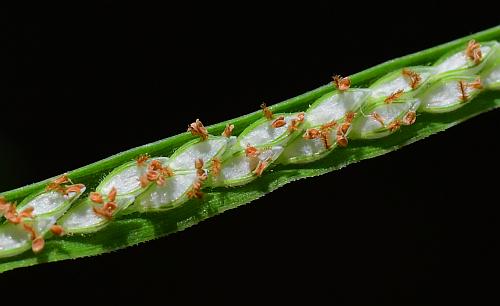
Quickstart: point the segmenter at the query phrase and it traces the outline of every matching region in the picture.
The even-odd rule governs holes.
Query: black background
[[[2,10],[1,64],[2,86],[0,130],[0,191],[5,191],[88,164],[118,152],[184,131],[187,124],[199,117],[208,125],[254,111],[264,101],[271,105],[327,83],[332,74],[349,75],[382,62],[497,25],[495,10],[483,10],[477,15],[472,9],[435,4],[416,10],[410,2],[378,11],[360,4],[337,4],[271,7],[240,4],[231,6],[215,4],[153,7],[105,3],[96,7]],[[292,183],[250,204],[228,212],[175,235],[105,255],[14,270],[0,275],[2,292],[21,293],[24,300],[60,292],[84,301],[152,302],[159,299],[163,304],[202,303],[260,304],[269,302],[348,303],[439,304],[451,300],[496,298],[498,287],[498,166],[498,112],[491,112],[393,153],[353,165],[325,176]]]

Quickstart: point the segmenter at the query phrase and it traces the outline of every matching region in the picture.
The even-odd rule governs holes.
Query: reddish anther
[[[149,154],[145,153],[147,154],[142,154],[140,155],[136,158],[136,162],[138,166],[145,166],[150,157]]]
[[[218,176],[220,172],[221,168],[221,160],[218,158],[213,158],[212,161],[211,169],[211,173],[215,176]]]
[[[459,81],[458,82],[458,88],[460,92],[460,100],[461,98],[462,102],[466,102],[468,99],[468,95],[466,90],[467,88],[467,83],[465,81],[461,80]]]
[[[278,128],[283,126],[287,124],[286,123],[284,116],[279,116],[277,119],[272,122],[271,126],[274,128]]]
[[[188,127],[187,131],[190,132],[191,132],[191,134],[195,136],[199,136],[202,140],[207,140],[208,138],[208,132],[207,130],[199,119],[195,119],[197,120],[195,122],[190,124]]]
[[[32,226],[28,224],[24,223],[22,225],[24,230],[30,235],[30,239],[33,240],[37,237],[36,233]]]
[[[351,82],[349,78],[350,77],[341,77],[340,75],[336,75],[332,77],[333,79],[333,83],[338,90],[343,91],[347,90],[350,88]]]
[[[255,147],[250,145],[246,145],[248,146],[245,149],[245,153],[247,157],[257,157],[260,153],[260,151]]]
[[[376,112],[373,112],[371,115],[373,119],[377,121],[383,126],[385,126],[384,120],[383,119],[381,115]]]
[[[345,118],[345,122],[353,123],[352,122],[356,114],[355,112],[349,111],[348,113],[347,111]]]
[[[64,230],[62,226],[55,224],[56,225],[52,225],[50,229],[53,234],[57,236],[62,236],[64,234]]]
[[[480,48],[480,44],[478,43],[474,40],[470,40],[468,43],[466,50],[466,56],[470,59],[476,64],[480,63],[482,59],[482,52]]]
[[[270,120],[273,119],[273,114],[271,110],[267,107],[266,103],[262,103],[261,106],[260,106],[263,112],[264,117]]]
[[[483,87],[482,83],[480,78],[479,77],[474,81],[466,84],[467,87],[473,89],[482,89]]]
[[[96,203],[101,204],[104,202],[102,195],[98,192],[91,192],[89,196],[89,198],[92,202]]]
[[[415,123],[416,119],[416,112],[414,111],[409,111],[403,118],[401,123],[404,125],[411,125]]]
[[[203,168],[204,164],[203,160],[199,158],[195,160],[195,168],[197,172],[197,176],[200,178],[205,176],[206,174]]]
[[[395,120],[388,125],[388,127],[389,131],[393,132],[399,129],[401,125],[401,121],[398,119]]]
[[[69,179],[67,174],[63,174],[63,175],[57,178],[53,181],[53,183],[59,185],[71,182],[70,179]]]
[[[392,93],[387,97],[384,100],[385,103],[388,104],[392,103],[394,101],[399,98],[403,95],[404,91],[403,89],[399,89]]]
[[[107,219],[111,219],[115,210],[117,209],[117,207],[116,203],[109,201],[111,202],[108,202],[101,207],[93,207],[93,211],[98,215]]]
[[[409,83],[410,87],[413,89],[417,88],[419,85],[422,79],[420,75],[417,73],[407,68],[405,68],[402,70],[402,74],[403,76],[408,78],[410,82]]]
[[[200,182],[199,180],[194,183],[193,184],[192,188],[189,190],[187,194],[188,198],[192,199],[196,198],[199,199],[203,197],[203,193],[201,191],[201,186],[202,188],[201,180]]]
[[[336,140],[337,144],[341,147],[347,147],[348,143],[348,142],[347,138],[344,133],[343,134],[340,127],[338,131],[337,130]]]
[[[149,164],[148,169],[148,170],[152,170],[154,171],[159,170],[163,168],[162,163],[158,160],[154,160]]]
[[[302,112],[298,114],[297,114],[296,118],[295,118],[291,120],[289,125],[288,130],[290,133],[298,130],[299,125],[303,122],[305,118],[305,114]]]
[[[112,187],[112,188],[108,194],[107,199],[108,197],[108,201],[113,202],[116,200],[117,193],[117,189],[114,187]]]
[[[318,129],[312,128],[306,130],[302,137],[305,139],[316,139],[320,137],[321,133]]]
[[[70,193],[80,193],[85,187],[85,185],[81,184],[75,184],[73,185],[67,186],[64,191],[65,196],[66,195]]]
[[[33,218],[33,216],[32,214],[34,210],[34,207],[30,206],[31,207],[28,207],[19,213],[18,216],[21,218]]]
[[[234,125],[232,124],[227,124],[222,134],[222,136],[229,138],[231,136],[234,129]]]
[[[253,169],[253,174],[255,174],[257,176],[261,176],[263,172],[266,168],[268,166],[268,162],[266,161],[259,160],[258,164],[254,170]]]
[[[44,236],[37,236],[32,242],[32,251],[35,253],[40,253],[43,249],[45,245],[45,241],[43,237]]]

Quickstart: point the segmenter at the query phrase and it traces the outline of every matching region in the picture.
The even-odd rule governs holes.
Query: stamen
[[[403,95],[404,91],[403,89],[399,89],[389,95],[384,101],[386,104],[390,104],[391,103],[395,100],[399,98]]]
[[[102,204],[104,201],[102,195],[98,192],[91,192],[89,196],[89,198],[92,202]]]
[[[218,176],[220,172],[221,168],[221,160],[218,158],[213,158],[212,161],[211,172],[214,176]]]
[[[351,82],[349,78],[350,77],[341,77],[340,75],[336,75],[332,77],[333,79],[333,83],[338,90],[343,91],[347,90],[350,88]]]
[[[64,228],[62,226],[55,224],[56,225],[52,225],[50,229],[53,234],[57,236],[61,236],[64,235]]]
[[[373,119],[374,119],[379,122],[382,126],[385,126],[385,124],[381,115],[376,112],[373,112],[371,115]]]
[[[466,56],[470,59],[476,64],[480,63],[482,59],[482,53],[480,48],[480,44],[475,41],[473,39],[469,41],[466,50]]]
[[[41,236],[39,236],[34,239],[33,238],[32,245],[32,250],[34,253],[38,253],[42,251],[45,245],[45,241],[43,237]]]
[[[187,131],[190,132],[191,132],[191,134],[195,136],[199,136],[203,141],[208,139],[208,132],[207,130],[199,119],[195,119],[197,120],[195,122],[190,124],[188,127]]]
[[[222,134],[222,136],[229,138],[231,136],[234,129],[234,125],[232,124],[227,124]]]
[[[467,83],[465,81],[461,80],[459,81],[458,82],[458,88],[460,92],[460,100],[461,98],[462,102],[466,102],[468,100],[468,96],[466,91],[467,85]]]
[[[422,79],[421,80],[421,76],[417,73],[407,68],[404,68],[402,71],[403,76],[409,78],[410,82],[411,83],[409,83],[412,89],[414,89],[418,87]]]
[[[253,175],[254,174],[257,176],[261,176],[263,172],[266,168],[268,166],[268,162],[266,161],[259,160],[259,162],[257,166],[253,171]]]
[[[145,166],[147,161],[148,161],[150,157],[149,154],[145,153],[147,154],[142,154],[137,157],[136,160],[138,166]]]
[[[272,122],[271,126],[274,128],[278,128],[283,126],[287,124],[286,123],[284,116],[279,116],[276,120]]]
[[[271,110],[267,107],[266,103],[262,103],[261,106],[260,106],[263,112],[265,118],[269,119],[269,120],[273,119],[273,114]]]
[[[401,125],[401,121],[398,119],[394,120],[394,121],[390,123],[388,127],[389,131],[393,132],[399,129]]]
[[[251,158],[257,157],[260,153],[260,151],[255,147],[248,144],[246,148],[245,149],[245,153],[247,157],[253,157]]]
[[[414,111],[409,111],[404,117],[402,121],[402,124],[407,125],[411,125],[415,123],[416,119],[416,112]]]

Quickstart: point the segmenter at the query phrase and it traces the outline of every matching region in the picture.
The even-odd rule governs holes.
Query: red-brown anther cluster
[[[24,223],[23,222],[23,227],[25,231],[26,231],[30,234],[30,238],[32,241],[32,250],[34,253],[38,253],[42,251],[44,247],[45,243],[44,237],[42,235],[38,235],[31,225]]]
[[[22,211],[21,212],[17,212],[17,211],[15,203],[13,203],[7,202],[5,198],[1,197],[0,200],[0,215],[2,215],[6,218],[8,222],[15,224],[18,224],[23,223],[23,218],[33,218],[32,213],[35,209],[32,207],[28,207]]]
[[[389,95],[389,96],[384,99],[384,101],[386,104],[390,104],[394,101],[399,98],[403,95],[404,91],[403,89],[399,89],[397,90]]]
[[[34,211],[34,207],[28,207],[19,213],[17,212],[15,204],[6,201],[6,199],[0,196],[0,212],[10,223],[14,224],[18,224],[22,225],[23,229],[30,234],[30,238],[32,241],[32,250],[36,253],[40,252],[44,246],[44,240],[43,236],[37,235],[33,227],[29,224],[24,222],[24,218],[33,218],[32,212]]]
[[[68,183],[72,183],[70,179],[68,178],[67,174],[63,174],[63,175],[57,178],[53,181],[46,187],[46,191],[55,191],[60,193],[64,195],[67,195],[72,192],[79,193],[80,193],[83,188],[85,188],[85,185],[81,184],[77,184],[67,185]]]
[[[342,147],[346,147],[348,144],[348,140],[346,136],[347,133],[352,122],[354,118],[355,114],[354,112],[347,112],[346,115],[345,121],[341,124],[337,130],[336,139],[338,145]]]
[[[136,158],[136,162],[138,166],[145,166],[150,157],[149,154],[145,153],[147,154],[142,154],[140,155]]]
[[[197,178],[192,187],[188,192],[187,194],[188,198],[192,199],[194,198],[198,198],[198,199],[203,197],[203,192],[201,192],[202,185],[205,180],[207,179],[207,175],[203,168],[204,163],[202,159],[198,159],[196,160],[195,161],[195,167],[197,171]]]
[[[466,56],[470,59],[476,64],[480,63],[482,59],[482,53],[480,48],[480,44],[478,43],[474,40],[470,40],[468,43],[466,50]]]
[[[228,138],[231,136],[234,129],[234,125],[232,124],[227,124],[222,134],[221,135]]]
[[[218,176],[220,172],[221,168],[221,161],[218,157],[212,159],[211,172],[214,176]]]
[[[278,128],[283,126],[286,125],[285,117],[283,116],[279,116],[277,119],[272,122],[271,126],[274,128]]]
[[[117,190],[114,186],[106,197],[108,201],[104,201],[104,197],[100,193],[96,192],[92,192],[89,197],[91,201],[97,204],[103,204],[100,206],[93,206],[93,210],[96,215],[103,217],[107,219],[111,219],[117,207],[116,200]]]
[[[195,136],[199,136],[203,141],[208,139],[208,132],[207,130],[199,119],[195,119],[197,120],[195,122],[190,124],[188,127],[187,131],[190,132],[191,132],[191,134]]]
[[[377,121],[383,126],[385,126],[385,123],[381,115],[376,112],[373,112],[371,115],[373,119]]]
[[[401,123],[400,119],[397,119],[395,120],[388,125],[388,127],[389,131],[393,132],[399,129],[401,125]]]
[[[350,88],[351,82],[349,78],[350,77],[341,77],[340,75],[336,75],[332,77],[333,79],[333,83],[338,90],[343,91],[347,90]]]
[[[322,125],[319,129],[311,128],[312,129],[307,129],[303,136],[304,139],[321,139],[326,149],[328,149],[332,146],[329,135],[332,128],[333,128],[337,125],[337,121],[332,121]]]
[[[267,107],[266,103],[262,103],[260,106],[263,112],[264,117],[270,120],[273,119],[273,114],[271,110]]]
[[[411,125],[415,123],[416,119],[416,112],[414,111],[409,111],[403,118],[401,123],[404,125]]]
[[[247,157],[257,157],[261,152],[255,147],[248,144],[246,148],[245,149],[245,153]]]
[[[298,114],[297,113],[297,117],[291,120],[289,125],[288,130],[290,133],[295,131],[298,130],[299,125],[303,122],[305,118],[305,114],[302,112]]]
[[[421,81],[422,80],[420,75],[417,73],[407,68],[404,68],[402,71],[402,75],[410,80],[410,85],[412,89],[414,89],[418,87]]]
[[[168,166],[163,166],[159,160],[153,160],[148,166],[147,172],[140,177],[139,180],[143,189],[151,182],[156,182],[156,184],[162,186],[165,182],[166,178],[174,175],[173,170]]]

